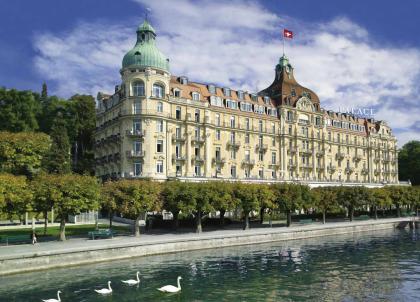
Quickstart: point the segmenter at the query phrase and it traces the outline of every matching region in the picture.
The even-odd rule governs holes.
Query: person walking
[[[32,244],[35,245],[33,244],[37,243],[37,238],[35,232],[32,232]]]

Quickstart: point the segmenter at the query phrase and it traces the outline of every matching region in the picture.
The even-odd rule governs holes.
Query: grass
[[[95,223],[90,225],[66,225],[66,236],[87,236],[89,231],[95,231]],[[0,230],[0,237],[5,236],[9,236],[26,235],[30,236],[32,230],[30,227],[25,229],[18,229]],[[53,226],[47,228],[47,236],[52,237],[58,237],[59,233],[59,226]],[[131,231],[130,226],[113,226],[113,230],[119,233],[128,233]],[[36,233],[38,237],[42,237],[44,233],[44,228],[39,226],[36,229]],[[99,228],[109,228],[109,224],[99,224]]]

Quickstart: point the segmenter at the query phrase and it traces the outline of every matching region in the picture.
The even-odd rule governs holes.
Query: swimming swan
[[[95,289],[96,292],[103,295],[111,294],[112,293],[112,289],[110,285],[111,283],[111,281],[108,281],[108,288],[105,288],[98,290]]]
[[[126,280],[122,280],[122,282],[128,285],[135,285],[140,283],[139,274],[138,270],[136,274],[137,279],[136,280],[132,279]]]
[[[182,277],[180,276],[178,276],[177,281],[177,287],[176,287],[172,285],[167,285],[157,289],[160,290],[158,291],[169,293],[175,293],[181,291],[180,279],[181,281]]]
[[[48,302],[61,302],[60,295],[61,291],[57,291],[57,298],[59,299],[51,299],[43,300],[41,301]]]

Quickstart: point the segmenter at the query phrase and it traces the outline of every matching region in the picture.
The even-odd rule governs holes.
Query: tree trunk
[[[220,226],[222,226],[223,228],[225,221],[224,223],[224,218],[226,211],[225,209],[221,210],[220,211],[219,217],[220,221]]]
[[[176,231],[179,227],[179,218],[178,220],[179,213],[177,212],[175,213],[173,213],[173,217],[174,221],[173,219],[174,228]]]
[[[261,208],[260,211],[260,224],[263,224],[264,220],[264,216],[265,208]]]
[[[374,217],[376,221],[378,219],[377,206],[374,206]]]
[[[326,222],[326,210],[323,210],[322,214],[323,224],[327,223]]]
[[[202,212],[200,211],[198,211],[196,217],[196,233],[202,233],[202,227],[201,220]]]
[[[385,209],[383,206],[382,211],[382,215],[384,219],[385,217]]]
[[[46,211],[42,214],[44,214],[44,235],[48,234],[47,233],[48,219],[48,212]]]
[[[289,210],[286,211],[287,215],[287,227],[290,227],[291,223],[291,211]]]
[[[400,218],[401,216],[400,209],[400,205],[398,205],[396,206],[397,212],[397,217]]]
[[[140,219],[141,218],[140,215],[138,215],[135,221],[134,229],[134,233],[135,237],[140,237],[140,229],[139,225]]]
[[[112,229],[113,216],[113,212],[111,211],[109,211],[109,229]]]
[[[350,222],[352,222],[354,217],[354,209],[353,207],[349,207],[349,218]]]
[[[64,241],[66,240],[65,229],[65,219],[63,218],[61,218],[60,223],[60,232],[59,239],[60,241]]]
[[[249,228],[249,211],[245,211],[244,216],[244,230],[248,230]]]

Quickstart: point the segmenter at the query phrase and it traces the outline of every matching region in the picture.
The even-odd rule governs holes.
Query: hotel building
[[[152,26],[146,21],[137,28],[137,43],[124,57],[121,70],[121,84],[115,87],[114,95],[98,93],[97,124],[95,139],[96,176],[104,178],[138,178],[195,180],[218,179],[263,182],[290,181],[300,181],[312,183],[378,183],[398,183],[397,140],[386,122],[331,111],[322,108],[318,96],[311,90],[300,85],[295,79],[294,70],[287,57],[283,55],[276,66],[273,83],[266,89],[253,93],[212,84],[194,82],[185,76],[178,76],[170,74],[169,59],[160,52],[155,43],[156,33]]]

